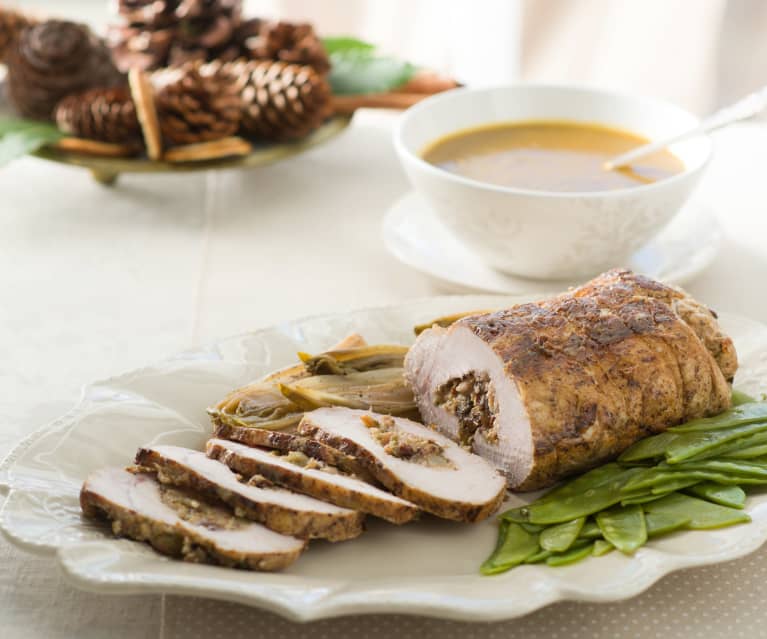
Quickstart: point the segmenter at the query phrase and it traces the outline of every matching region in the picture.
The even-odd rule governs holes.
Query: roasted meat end
[[[715,414],[730,407],[730,381],[738,363],[730,338],[723,334],[713,314],[682,291],[620,269],[605,274],[571,292],[539,302],[523,304],[497,312],[464,318],[447,328],[435,327],[421,333],[405,360],[406,377],[414,393],[424,422],[435,425],[441,432],[492,462],[509,478],[510,486],[517,491],[544,488],[563,478],[613,458],[638,439],[693,418]]]

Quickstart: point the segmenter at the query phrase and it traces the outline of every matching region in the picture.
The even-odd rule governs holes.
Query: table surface
[[[66,411],[77,399],[80,386],[216,338],[300,316],[389,303],[451,291],[395,261],[382,246],[380,226],[384,211],[409,188],[391,147],[392,113],[360,112],[349,129],[329,144],[281,164],[257,170],[157,176],[124,176],[114,189],[98,185],[83,171],[30,158],[18,161],[0,172],[0,457],[22,436]],[[758,636],[767,618],[762,604],[767,592],[767,548],[732,563],[673,574],[634,600],[613,604],[558,604],[520,620],[484,626],[409,617],[379,616],[330,620],[302,626],[238,605],[171,596],[109,597],[78,592],[65,582],[51,559],[28,556],[0,540],[0,625],[2,637],[228,637],[387,637],[608,637],[626,633],[636,637]],[[766,275],[767,128],[745,124],[717,135],[717,156],[700,190],[725,228],[725,240],[716,261],[686,288],[714,308],[767,321]]]

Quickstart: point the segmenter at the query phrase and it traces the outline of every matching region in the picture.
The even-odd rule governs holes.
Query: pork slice
[[[396,418],[367,411],[335,407],[319,409],[306,414],[299,426],[299,431],[356,458],[380,483],[396,495],[415,504],[425,511],[446,519],[474,522],[484,519],[495,511],[504,498],[506,481],[491,465],[480,457],[465,450],[448,438],[422,425],[404,418]]]
[[[352,475],[346,474],[333,467],[308,457],[300,452],[293,451],[282,454],[221,439],[208,440],[206,448],[208,456],[218,460],[245,477],[260,475],[279,485],[343,507],[350,508],[379,517],[395,524],[403,524],[415,518],[419,511],[415,505],[367,483]]]
[[[327,465],[336,467],[349,474],[353,474],[370,483],[374,481],[367,471],[360,465],[356,459],[318,441],[298,434],[296,429],[278,430],[271,430],[254,427],[240,427],[231,425],[220,420],[214,419],[214,434],[216,438],[228,440],[244,444],[251,447],[259,447],[271,449],[284,453],[293,451],[300,452]]]
[[[149,543],[160,553],[198,563],[211,563],[232,567],[263,571],[281,570],[294,562],[305,548],[306,542],[297,538],[279,534],[259,524],[235,516],[227,509],[208,504],[193,493],[159,484],[151,474],[129,472],[120,468],[105,468],[92,473],[85,482],[80,493],[81,508],[85,516],[110,520],[114,534]]]
[[[142,447],[136,455],[136,464],[157,473],[157,477],[162,483],[192,489],[212,500],[217,500],[230,506],[238,516],[259,522],[277,532],[302,538],[322,538],[331,541],[342,541],[356,537],[363,532],[364,513],[338,506],[275,486],[263,478],[256,477],[255,482],[245,483],[226,465],[208,457],[202,452],[175,446],[165,446]]]

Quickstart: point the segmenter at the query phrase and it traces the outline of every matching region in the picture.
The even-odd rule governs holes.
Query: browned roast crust
[[[581,471],[612,458],[640,438],[691,418],[715,414],[729,407],[731,393],[726,379],[731,378],[737,365],[732,341],[720,332],[714,316],[702,317],[701,307],[682,292],[625,270],[613,270],[573,291],[548,300],[518,306],[491,314],[465,318],[456,324],[467,327],[490,346],[504,363],[507,376],[514,380],[531,424],[534,446],[533,469],[516,491],[543,488],[571,473]]]
[[[655,298],[669,305],[674,312],[691,328],[715,360],[726,380],[731,383],[738,366],[736,351],[732,339],[723,333],[717,322],[717,313],[697,301],[680,288],[669,286],[645,276],[634,273],[626,269],[612,269],[592,280],[575,291],[574,295],[587,296],[602,288],[624,296],[643,296]]]
[[[298,434],[294,431],[284,431],[263,429],[255,427],[239,427],[228,424],[216,416],[210,416],[214,426],[214,436],[220,438],[238,442],[249,446],[268,448],[284,452],[297,451],[350,474],[354,474],[364,481],[375,483],[372,477],[367,471],[356,459],[318,441]]]
[[[358,460],[374,478],[395,495],[412,502],[424,510],[439,517],[455,521],[476,522],[484,520],[496,511],[505,498],[505,492],[503,488],[493,501],[485,504],[470,504],[442,499],[406,484],[392,472],[384,466],[376,456],[353,440],[325,430],[311,421],[311,413],[307,413],[299,426],[299,432],[316,439]]]
[[[348,540],[359,536],[364,530],[364,513],[353,511],[346,513],[306,512],[297,510],[285,505],[255,501],[220,486],[171,459],[165,457],[154,450],[146,448],[140,448],[137,453],[135,462],[143,468],[152,469],[161,483],[189,489],[204,496],[208,499],[225,504],[232,508],[237,516],[261,523],[275,532],[303,539],[321,538],[332,542]]]
[[[266,464],[254,459],[240,455],[211,441],[206,448],[207,455],[220,461],[236,472],[248,477],[260,475],[277,484],[298,492],[303,493],[334,504],[373,515],[396,524],[406,523],[418,516],[419,510],[414,504],[400,503],[378,499],[373,495],[323,481],[315,477],[290,470],[279,466]]]
[[[112,531],[116,535],[148,543],[160,553],[195,563],[204,563],[220,565],[228,567],[261,571],[277,571],[286,568],[299,557],[306,545],[293,552],[239,552],[229,549],[221,548],[188,530],[183,530],[143,515],[136,510],[125,508],[104,498],[99,494],[88,489],[86,483],[80,493],[80,503],[83,514],[88,518],[104,519],[111,522]]]

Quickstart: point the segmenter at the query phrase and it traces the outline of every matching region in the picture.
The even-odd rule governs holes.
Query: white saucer
[[[383,237],[386,248],[400,261],[420,271],[461,289],[508,294],[519,294],[561,290],[581,282],[530,279],[502,273],[485,264],[479,256],[460,243],[437,218],[428,205],[416,192],[412,191],[396,202],[388,211],[383,222]],[[721,242],[721,229],[715,215],[704,203],[694,197],[660,234],[632,256],[626,264],[619,265],[669,283],[682,284],[701,272],[715,257]]]

